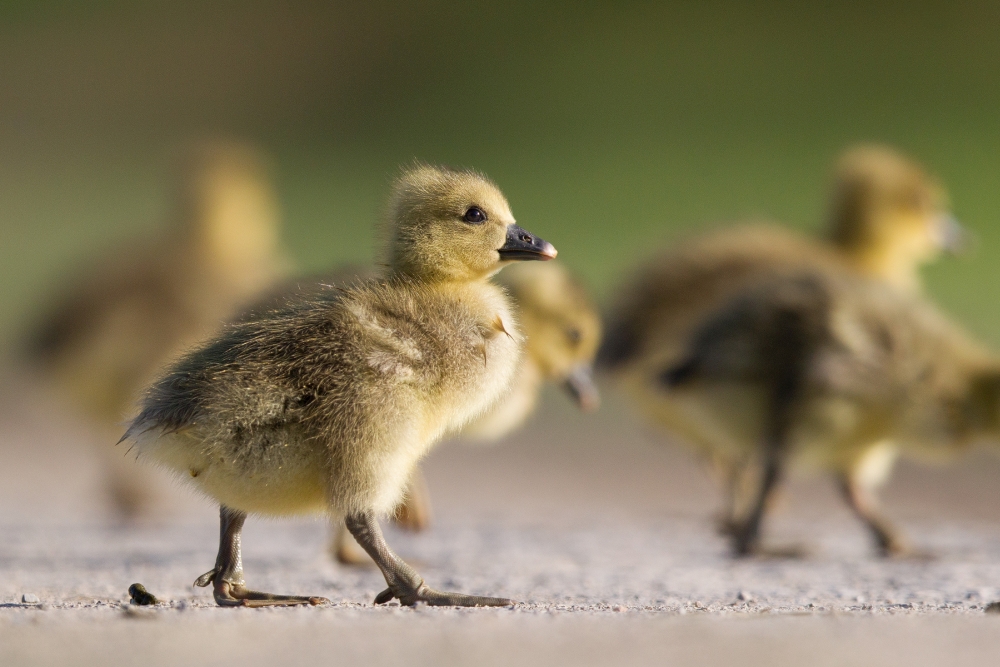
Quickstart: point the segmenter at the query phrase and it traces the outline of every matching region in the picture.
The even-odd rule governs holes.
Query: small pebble
[[[1000,614],[1000,602],[994,601],[986,605],[984,609],[985,613],[990,614]]]
[[[740,591],[737,597],[739,601],[748,602],[754,602],[754,597],[749,592],[745,591]]]
[[[40,600],[38,596],[34,594],[27,593],[22,595],[21,600],[22,604],[39,604]]]
[[[134,583],[129,587],[128,592],[130,596],[132,604],[142,606],[156,605],[159,601],[153,594],[149,593],[141,583]]]

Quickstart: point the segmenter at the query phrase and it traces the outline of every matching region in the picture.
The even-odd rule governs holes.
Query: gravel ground
[[[597,417],[580,417],[553,395],[531,427],[503,447],[483,448],[448,444],[430,458],[426,468],[436,507],[435,527],[420,536],[390,530],[389,541],[434,587],[513,597],[522,603],[512,609],[470,610],[371,606],[383,583],[375,569],[337,567],[325,557],[326,528],[320,520],[250,520],[245,533],[244,552],[248,583],[263,590],[327,596],[333,603],[322,608],[241,610],[215,608],[208,592],[189,583],[213,565],[217,536],[215,507],[156,478],[160,501],[155,515],[138,525],[120,526],[107,518],[101,499],[98,460],[80,425],[35,393],[7,388],[0,392],[0,593],[0,664],[293,664],[333,657],[336,663],[359,658],[371,664],[616,664],[670,660],[678,664],[924,664],[995,660],[1000,648],[1000,617],[983,612],[1000,594],[1000,463],[981,455],[946,470],[904,466],[886,494],[889,508],[921,548],[937,556],[929,561],[885,561],[871,558],[865,536],[823,478],[806,476],[791,483],[766,530],[774,541],[805,544],[812,556],[799,560],[731,560],[712,528],[714,488],[683,451],[652,441],[613,399]],[[127,587],[139,581],[165,602],[151,609],[128,605]],[[23,595],[37,596],[39,604],[21,604]]]

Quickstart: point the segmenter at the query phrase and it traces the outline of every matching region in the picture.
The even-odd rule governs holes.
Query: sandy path
[[[454,664],[613,664],[669,660],[702,665],[737,660],[742,664],[935,664],[994,659],[1000,649],[1000,616],[984,615],[982,606],[1000,596],[1000,464],[982,455],[943,471],[905,466],[887,493],[890,510],[919,545],[939,555],[931,562],[884,562],[869,557],[865,536],[822,478],[794,481],[767,530],[774,540],[806,543],[815,555],[802,561],[731,561],[712,530],[713,488],[683,451],[654,444],[613,400],[600,416],[580,418],[555,395],[530,429],[502,448],[443,447],[427,463],[437,513],[433,531],[418,536],[391,532],[389,540],[436,587],[517,597],[524,605],[502,610],[407,609],[369,605],[383,584],[377,571],[334,566],[324,556],[325,528],[318,520],[250,521],[245,535],[245,564],[250,585],[273,591],[325,595],[333,606],[318,609],[224,610],[213,607],[208,593],[189,584],[214,561],[216,510],[207,502],[165,485],[159,512],[142,526],[125,528],[106,519],[101,502],[99,468],[93,450],[81,445],[81,428],[38,396],[5,389],[0,450],[0,664],[228,664],[310,662],[336,655],[338,663],[364,657],[368,663]],[[170,604],[135,615],[126,604],[127,586],[138,580]],[[38,595],[41,606],[20,605],[22,594]]]

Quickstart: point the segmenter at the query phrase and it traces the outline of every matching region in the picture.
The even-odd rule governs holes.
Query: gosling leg
[[[416,467],[411,475],[403,502],[397,507],[393,520],[398,527],[415,532],[421,532],[429,527],[432,515],[429,489],[425,478],[420,468]]]
[[[730,534],[734,556],[741,557],[754,555],[760,552],[760,529],[763,517],[769,498],[781,476],[782,470],[782,462],[776,452],[770,452],[764,466],[763,474],[748,512],[745,517],[733,523]]]
[[[353,566],[372,566],[374,563],[365,551],[361,549],[346,527],[342,519],[331,520],[330,526],[331,538],[328,548],[329,553],[339,564]]]
[[[774,347],[767,352],[775,364],[774,374],[771,378],[771,388],[769,400],[769,410],[763,446],[763,471],[745,518],[734,524],[731,535],[734,554],[739,557],[753,554],[759,551],[760,526],[772,492],[782,476],[788,448],[788,442],[798,395],[802,386],[801,365],[808,347],[808,332],[803,321],[793,313],[785,313],[778,321],[778,335],[772,343]]]
[[[241,532],[246,519],[246,513],[223,506],[220,509],[220,545],[215,568],[195,579],[194,586],[205,587],[213,583],[214,598],[219,606],[243,606],[248,607],[285,606],[305,604],[316,605],[328,602],[327,598],[280,595],[260,592],[247,589],[244,582],[241,554]]]
[[[367,511],[347,516],[344,524],[357,541],[373,559],[384,575],[388,588],[375,597],[375,604],[383,604],[397,597],[402,605],[411,606],[421,601],[432,606],[509,606],[516,603],[512,600],[504,598],[465,595],[460,593],[440,592],[429,588],[415,570],[393,553],[386,543],[377,520],[373,512]]]
[[[416,468],[411,476],[403,502],[397,508],[393,517],[394,523],[401,528],[415,532],[421,532],[429,526],[431,516],[430,499],[427,483],[420,469]],[[338,518],[331,522],[330,532],[332,537],[328,547],[329,554],[340,564],[354,566],[369,566],[373,564],[366,552],[362,550],[346,528],[342,520]]]
[[[886,557],[899,557],[915,554],[901,533],[882,512],[877,496],[874,491],[850,473],[844,473],[839,479],[841,491],[848,505],[867,527],[874,538],[879,555]]]

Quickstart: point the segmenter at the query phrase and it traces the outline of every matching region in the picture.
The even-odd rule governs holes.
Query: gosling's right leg
[[[430,496],[426,480],[418,466],[411,475],[403,501],[394,512],[393,521],[398,527],[415,532],[421,532],[429,526],[431,518]],[[373,563],[365,551],[361,549],[345,526],[341,518],[331,521],[330,528],[331,538],[327,550],[333,558],[342,565],[357,566],[369,566]]]
[[[215,568],[197,578],[193,585],[204,587],[213,584],[214,598],[219,606],[244,606],[248,607],[283,606],[306,604],[316,605],[328,602],[327,598],[281,595],[260,592],[247,589],[244,582],[241,555],[241,533],[247,514],[221,505],[220,512],[220,544]]]
[[[373,512],[368,511],[346,516],[345,521],[346,527],[379,567],[383,574],[389,587],[375,598],[375,604],[383,604],[397,597],[402,605],[412,606],[420,601],[432,606],[509,606],[516,603],[512,600],[504,598],[475,596],[446,592],[440,592],[429,588],[415,570],[393,553],[386,543],[377,520]]]

